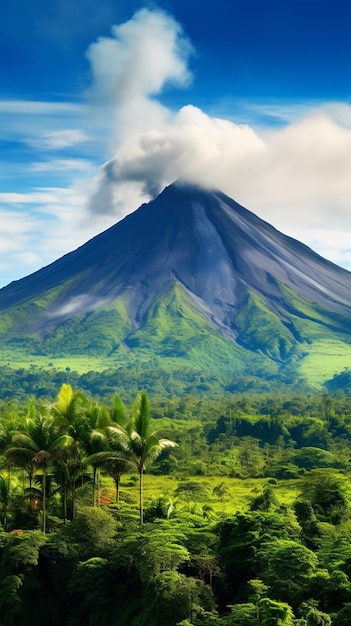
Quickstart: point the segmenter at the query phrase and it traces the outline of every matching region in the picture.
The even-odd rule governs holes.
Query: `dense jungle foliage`
[[[351,495],[350,469],[351,398],[342,392],[332,395],[230,395],[213,400],[191,395],[167,400],[153,399],[151,409],[146,392],[138,392],[129,409],[116,394],[106,404],[64,383],[53,401],[2,402],[0,425],[1,466],[0,473],[0,613],[3,626],[57,625],[78,626],[180,626],[323,625],[348,626],[351,622]]]

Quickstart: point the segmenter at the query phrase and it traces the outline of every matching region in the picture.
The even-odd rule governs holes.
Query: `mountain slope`
[[[157,198],[71,253],[39,271],[0,290],[0,338],[8,359],[10,350],[29,355],[103,357],[110,362],[127,368],[140,359],[151,367],[170,367],[187,363],[192,367],[212,371],[227,370],[248,371],[262,367],[264,372],[277,372],[280,368],[298,364],[311,355],[313,347],[318,343],[339,345],[345,358],[351,357],[351,274],[324,259],[302,244],[284,235],[219,191],[209,191],[179,181],[165,189]]]

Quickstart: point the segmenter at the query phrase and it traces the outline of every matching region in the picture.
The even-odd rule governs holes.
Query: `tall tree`
[[[46,533],[47,503],[47,497],[46,493],[48,468],[60,450],[73,445],[74,441],[68,434],[60,434],[60,432],[52,415],[38,413],[34,418],[29,418],[24,421],[23,429],[14,432],[11,442],[5,454],[8,459],[12,459],[15,464],[21,467],[26,466],[32,469],[31,477],[37,468],[41,468],[42,472],[42,499],[43,521],[43,532]]]
[[[84,418],[86,408],[88,401],[82,391],[73,389],[69,384],[63,383],[58,393],[55,401],[50,407],[50,413],[54,418],[56,427],[61,434],[68,434],[72,439],[72,445],[61,450],[60,454],[57,458],[57,477],[61,483],[64,514],[64,518],[67,519],[67,502],[69,490],[71,493],[71,506],[70,517],[74,519],[75,513],[76,485],[77,476],[82,473],[82,466],[81,459],[82,455],[80,433],[80,426]]]
[[[159,438],[158,433],[152,430],[152,420],[150,414],[150,410],[149,401],[146,392],[142,391],[137,396],[133,406],[132,415],[125,428],[118,424],[112,424],[108,427],[110,444],[113,449],[92,456],[91,460],[105,463],[107,469],[110,462],[110,468],[120,471],[128,464],[136,469],[139,475],[139,513],[140,525],[143,526],[143,475],[149,465],[167,448],[173,448],[178,445],[174,442],[167,439]]]
[[[122,475],[126,473],[132,469],[133,465],[129,459],[129,455],[119,440],[110,429],[107,429],[107,441],[108,451],[104,460],[103,461],[104,468],[114,481],[116,493],[115,502],[119,504],[120,484]],[[108,452],[114,452],[115,456],[111,457]]]
[[[10,506],[12,497],[11,488],[11,481],[9,473],[0,473],[0,502],[1,522],[5,531],[7,530],[8,518],[8,513]]]
[[[90,464],[93,469],[93,506],[99,505],[99,465],[101,465],[98,454],[107,449],[107,438],[106,431],[111,421],[108,410],[103,406],[95,402],[89,404],[79,425],[78,430],[79,439],[86,455],[85,464]]]
[[[137,470],[139,475],[139,505],[140,525],[143,526],[143,476],[146,468],[154,462],[164,449],[177,447],[176,443],[167,439],[159,438],[157,431],[152,431],[152,422],[150,414],[149,398],[144,390],[138,394],[134,403],[131,419],[127,426],[126,431],[128,438],[126,442],[128,452],[131,461]]]
[[[124,430],[128,423],[129,417],[128,410],[118,394],[115,394],[113,398],[112,407],[110,410],[110,414],[113,422],[112,427],[107,429],[108,445],[109,450],[112,450],[116,452],[118,456],[106,460],[105,468],[108,473],[114,480],[116,492],[116,503],[119,504],[119,497],[121,476],[130,470],[131,466],[130,462],[128,459],[129,455],[128,452],[120,441],[120,437],[115,433],[114,426],[116,425]]]

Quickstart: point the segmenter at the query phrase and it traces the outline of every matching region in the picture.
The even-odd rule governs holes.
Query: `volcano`
[[[198,369],[248,371],[259,364],[278,370],[294,362],[298,368],[323,346],[338,346],[342,361],[351,356],[351,273],[326,260],[301,243],[283,234],[221,192],[178,181],[168,187],[154,200],[144,205],[112,227],[48,266],[0,290],[0,337],[5,350],[18,350],[27,355],[71,358],[89,355],[93,358],[105,358],[107,364],[129,367],[137,362],[149,367],[181,367],[185,364]]]

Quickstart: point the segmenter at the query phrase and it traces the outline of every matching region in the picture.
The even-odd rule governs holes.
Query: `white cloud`
[[[15,261],[19,265],[24,268],[29,268],[36,265],[40,264],[41,259],[39,255],[34,252],[26,251],[21,251],[12,253],[12,261]]]
[[[170,16],[164,12],[142,9],[136,13],[131,20],[123,24],[112,28],[112,37],[103,37],[89,47],[87,54],[90,61],[94,78],[94,82],[91,94],[94,99],[105,104],[118,102],[124,102],[129,107],[131,102],[160,93],[168,83],[184,85],[191,79],[187,66],[187,59],[191,50],[190,44],[184,36],[180,25]]]
[[[54,115],[63,116],[72,115],[76,116],[84,113],[87,105],[78,103],[52,101],[18,100],[0,100],[0,114],[19,115],[32,115],[39,116]]]
[[[80,312],[85,312],[102,306],[108,303],[110,301],[106,298],[97,298],[89,294],[81,294],[81,295],[73,297],[60,307],[54,308],[46,312],[46,317],[50,318],[63,317],[71,315]]]
[[[21,245],[19,241],[31,228],[33,224],[32,218],[24,211],[15,211],[4,208],[0,203],[1,227],[1,233],[0,231],[1,242],[0,247],[1,251],[15,248],[19,250]]]
[[[41,137],[29,139],[29,144],[49,150],[60,150],[86,142],[89,138],[86,134],[79,129],[68,129],[56,130],[49,132],[45,132]]]
[[[70,188],[44,188],[27,193],[0,193],[0,221],[1,225],[0,240],[0,286],[27,275],[56,260],[64,254],[77,248],[99,232],[103,231],[114,223],[115,217],[99,216],[94,220],[86,220],[86,203],[90,190],[89,181],[83,179],[77,182]]]
[[[91,164],[89,162],[82,159],[53,159],[48,161],[36,162],[31,165],[29,169],[34,172],[57,172],[90,171],[93,169]]]
[[[57,131],[60,132],[67,129],[77,129],[85,120],[87,109],[86,105],[78,103],[57,102],[6,100],[0,100],[0,138],[7,140],[19,140],[27,143],[30,145],[37,145],[38,138]]]
[[[0,248],[1,252],[0,259],[0,276],[2,276],[3,285],[13,279],[19,278],[25,274],[27,268],[40,263],[40,254],[36,254],[31,248],[30,243],[32,230],[35,226],[35,220],[24,210],[19,210],[13,207],[11,209],[0,206],[0,220],[1,224],[0,239]],[[8,277],[4,281],[3,276]]]
[[[39,153],[56,151],[67,152],[75,148],[75,157],[78,151],[83,156],[90,145],[94,141],[94,153],[97,158],[104,159],[101,155],[101,144],[103,140],[97,136],[91,137],[90,133],[91,121],[88,114],[88,108],[86,104],[75,103],[5,100],[0,100],[0,140],[16,145],[16,151],[24,150],[27,158],[31,151],[37,160]],[[1,158],[1,170],[9,170],[8,159]]]
[[[140,134],[137,139],[127,140],[121,144],[115,157],[105,164],[101,171],[92,207],[101,212],[114,213],[119,216],[123,211],[121,200],[115,202],[115,191],[123,184],[125,188],[139,186],[141,200],[151,197],[165,185],[180,177],[221,189],[252,210],[289,234],[302,232],[306,242],[311,236],[311,229],[318,227],[320,235],[325,231],[326,236],[332,222],[351,226],[351,213],[349,200],[351,193],[351,130],[338,122],[322,109],[285,127],[261,133],[246,125],[237,125],[232,122],[211,117],[195,107],[189,106],[182,109],[172,117],[168,125]]]
[[[0,204],[15,205],[19,206],[22,205],[31,204],[40,206],[42,203],[50,204],[56,201],[56,196],[53,194],[51,189],[41,189],[41,190],[24,193],[9,192],[0,193]],[[68,190],[63,190],[61,191],[65,192]]]
[[[168,120],[169,111],[154,98],[169,86],[186,86],[192,78],[187,66],[187,61],[192,51],[191,45],[183,33],[181,27],[170,15],[159,10],[151,11],[144,8],[134,14],[133,18],[126,23],[113,27],[111,37],[103,37],[89,47],[87,55],[91,65],[93,80],[90,97],[95,106],[96,114],[107,123],[112,134],[111,141],[115,142],[138,135],[155,126],[157,128]]]

